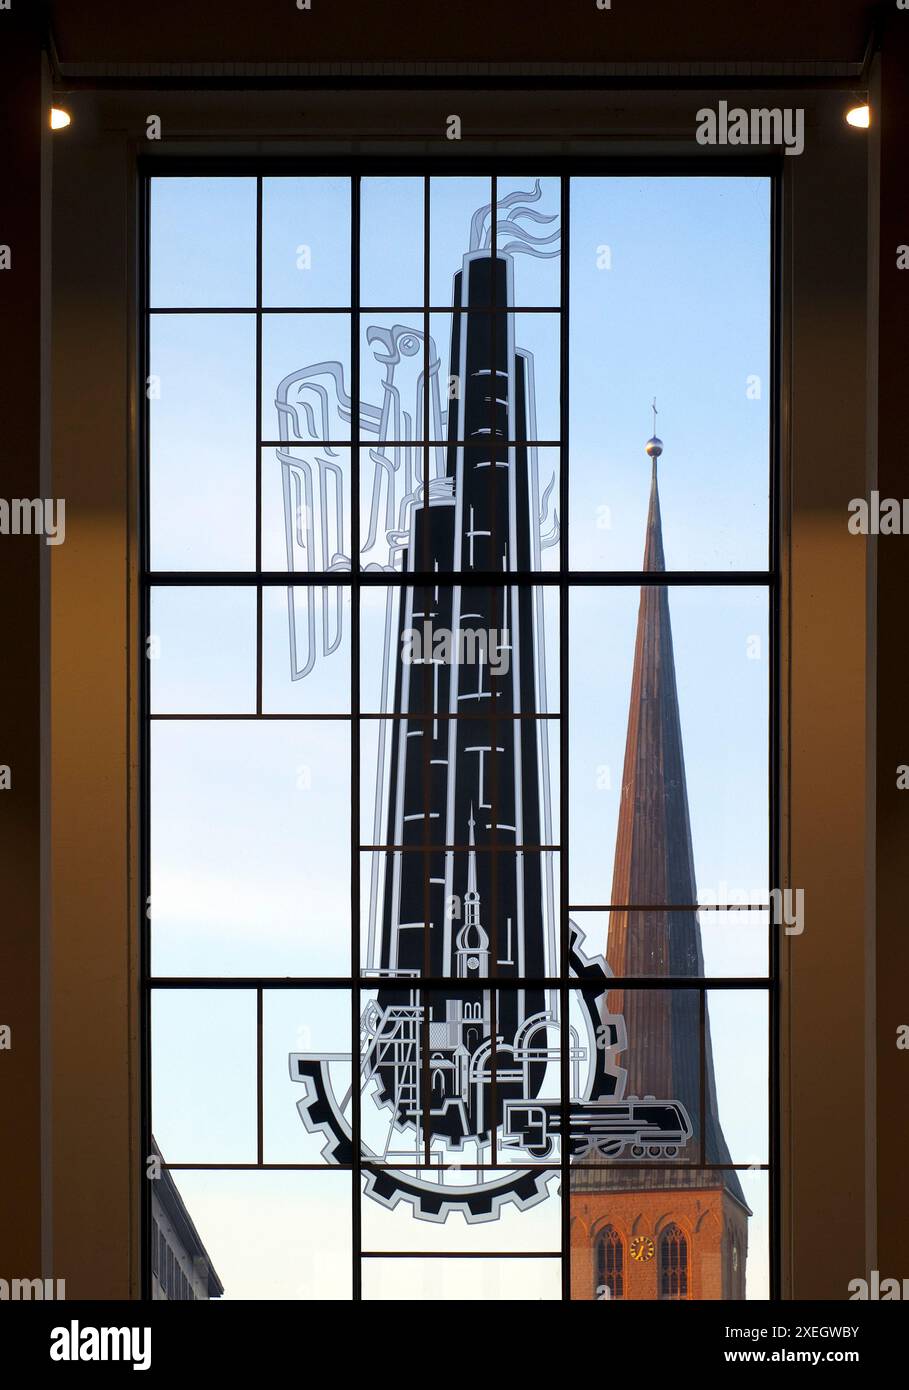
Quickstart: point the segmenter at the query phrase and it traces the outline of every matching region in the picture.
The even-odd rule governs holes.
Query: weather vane
[[[656,433],[656,418],[658,413],[656,403],[656,399],[654,396],[651,407],[653,415],[653,433],[651,437],[647,442],[645,446],[645,451],[650,458],[654,459],[659,458],[663,450],[663,445]]]

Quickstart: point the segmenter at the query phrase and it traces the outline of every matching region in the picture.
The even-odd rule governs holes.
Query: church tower
[[[627,1070],[625,1097],[670,1096],[682,1102],[692,1121],[693,1137],[679,1159],[662,1167],[584,1159],[571,1165],[572,1297],[578,1299],[744,1299],[748,1208],[736,1171],[702,1165],[730,1165],[731,1159],[719,1121],[706,994],[695,989],[626,988],[609,992],[607,1009],[624,1015],[628,1047],[618,1060]],[[704,973],[696,888],[667,586],[650,583],[641,587],[611,901],[619,906],[610,915],[606,958],[615,977],[702,977]],[[654,435],[646,445],[652,472],[643,569],[650,573],[665,570],[657,473],[663,443]]]

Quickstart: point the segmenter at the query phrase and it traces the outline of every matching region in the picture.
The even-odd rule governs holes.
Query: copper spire
[[[641,587],[611,901],[634,909],[611,912],[606,956],[615,976],[703,976],[703,958],[698,915],[693,911],[660,909],[659,904],[696,904],[697,896],[667,586],[647,583]],[[700,998],[695,990],[628,989],[610,992],[608,1009],[624,1014],[629,1046],[620,1061],[627,1069],[626,1095],[680,1099],[693,1119],[695,1143],[705,1138],[703,1158],[698,1151],[690,1157],[709,1163],[730,1163],[717,1112],[709,1023],[704,1013],[704,1064],[702,1073]],[[657,470],[662,444],[654,435],[645,448],[653,461],[643,568],[646,573],[665,571]],[[673,1169],[656,1175],[649,1186],[715,1186],[722,1182],[745,1205],[736,1174],[689,1174]],[[706,1129],[700,1124],[702,1086],[706,1113]]]

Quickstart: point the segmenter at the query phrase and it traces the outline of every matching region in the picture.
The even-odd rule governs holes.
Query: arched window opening
[[[610,1224],[597,1236],[595,1261],[596,1277],[596,1287],[595,1294],[598,1299],[622,1299],[624,1295],[624,1243],[616,1230]]]
[[[688,1299],[689,1293],[688,1242],[682,1231],[674,1224],[666,1228],[661,1237],[660,1244],[660,1298],[665,1299]]]

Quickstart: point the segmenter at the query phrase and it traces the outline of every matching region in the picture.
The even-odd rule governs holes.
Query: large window
[[[777,577],[773,495],[771,178],[759,172],[699,176],[569,170],[381,171],[157,173],[146,182],[148,265],[145,324],[145,978],[147,1057],[146,1153],[162,1155],[195,1286],[246,1298],[593,1298],[604,1283],[616,1298],[765,1298],[770,1290],[773,930],[768,903],[775,880],[774,705]],[[684,1294],[664,1230],[667,1214],[687,1231]]]

